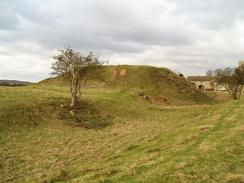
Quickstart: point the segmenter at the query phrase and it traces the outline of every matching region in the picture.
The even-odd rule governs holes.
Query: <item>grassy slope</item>
[[[135,66],[121,65],[119,66],[109,66],[103,67],[94,74],[89,76],[93,82],[92,83],[94,86],[94,79],[96,85],[102,86],[106,88],[121,89],[125,89],[136,95],[138,92],[143,93],[153,98],[162,97],[168,99],[170,104],[192,104],[192,103],[209,101],[210,98],[197,90],[195,90],[191,83],[184,78],[180,77],[168,69],[166,68],[159,68],[147,66]],[[67,85],[67,81],[64,80],[60,77],[52,79],[48,79],[41,82],[41,84],[52,85]],[[117,69],[126,69],[127,73],[127,76],[116,77],[116,73]]]
[[[0,182],[137,182],[244,182],[244,112],[244,101],[228,101],[222,104],[182,106],[176,107],[172,106],[164,107],[148,103],[132,95],[130,91],[125,89],[95,89],[84,91],[82,104],[90,106],[88,113],[98,113],[102,116],[108,113],[113,117],[107,118],[113,122],[102,128],[95,128],[101,118],[94,120],[95,125],[88,129],[79,127],[75,124],[67,121],[71,115],[61,116],[67,111],[62,111],[61,104],[68,105],[68,92],[66,88],[41,85],[15,88],[0,87]]]

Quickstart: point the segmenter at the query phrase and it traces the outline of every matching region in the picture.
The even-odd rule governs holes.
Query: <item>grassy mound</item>
[[[0,182],[40,182],[44,183],[59,182],[95,182],[168,182],[172,183],[189,182],[243,182],[244,168],[244,147],[243,142],[244,138],[243,109],[244,101],[228,101],[221,104],[210,105],[160,106],[146,102],[131,94],[131,90],[121,89],[107,89],[99,88],[84,90],[81,103],[85,109],[76,116],[69,113],[67,106],[69,102],[68,87],[62,87],[42,85],[33,86],[13,88],[9,87],[0,87]]]
[[[131,92],[131,94],[136,95],[150,102],[162,104],[188,104],[203,102],[210,102],[212,99],[205,94],[195,89],[193,85],[189,81],[184,78],[177,75],[168,69],[164,68],[160,68],[147,66],[135,66],[121,65],[119,66],[105,66],[95,72],[87,77],[89,78],[88,87],[104,88],[123,89],[127,90]],[[61,77],[57,77],[55,78],[50,78],[40,82],[40,84],[51,85],[68,86],[68,81]]]
[[[243,181],[244,170],[243,141],[243,101],[233,102],[226,102],[222,104],[213,104],[206,95],[195,90],[187,80],[176,75],[167,69],[141,66],[107,66],[90,78],[89,87],[83,90],[81,100],[81,110],[73,112],[69,108],[70,96],[66,81],[61,77],[46,80],[34,85],[23,87],[0,87],[0,182],[40,182],[44,183],[63,182],[159,182],[219,182],[223,180],[230,182]],[[203,102],[212,105],[202,105]]]

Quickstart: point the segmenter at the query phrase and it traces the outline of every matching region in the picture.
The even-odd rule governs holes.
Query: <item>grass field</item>
[[[162,106],[147,102],[136,96],[126,89],[94,89],[86,90],[83,94],[81,103],[84,107],[80,114],[71,115],[66,107],[69,103],[68,89],[64,87],[54,87],[42,85],[34,85],[26,87],[0,87],[0,182],[40,182],[44,183],[59,182],[95,182],[193,182],[232,182],[236,183],[244,181],[244,100],[236,101],[228,100],[216,103],[202,104]]]

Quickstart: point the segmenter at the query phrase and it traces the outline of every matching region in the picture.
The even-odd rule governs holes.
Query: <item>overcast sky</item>
[[[127,64],[150,65],[170,68],[174,71],[181,72],[187,75],[197,75],[204,74],[206,70],[236,65],[238,60],[244,58],[244,0],[129,0],[77,0],[73,1],[67,0],[0,0],[0,79],[12,79],[38,81],[50,76],[51,56],[56,54],[58,49],[70,46],[86,54],[91,50],[102,58],[110,60],[110,64]]]

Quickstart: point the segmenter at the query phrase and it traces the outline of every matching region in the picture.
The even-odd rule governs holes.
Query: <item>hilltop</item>
[[[11,80],[0,80],[0,86],[26,86],[31,84],[33,83],[25,81]]]
[[[162,68],[147,66],[138,66],[120,65],[118,66],[105,66],[96,71],[92,74],[88,76],[88,80],[87,87],[100,88],[121,89],[125,89],[131,92],[131,94],[138,95],[145,98],[146,100],[153,101],[158,103],[171,104],[183,104],[204,102],[208,102],[212,100],[209,96],[197,90],[192,83],[187,80],[186,78],[178,76],[178,75],[166,68]],[[40,84],[49,85],[68,86],[68,81],[61,77],[57,77],[55,78],[51,78],[41,81]]]

